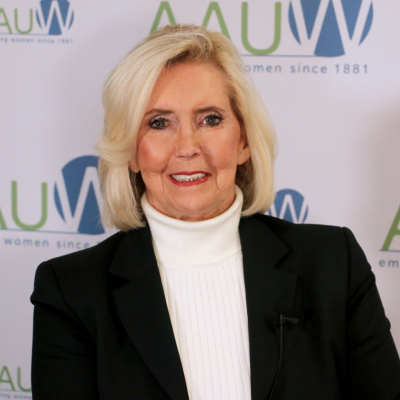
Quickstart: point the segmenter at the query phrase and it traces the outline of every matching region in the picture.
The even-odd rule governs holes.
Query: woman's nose
[[[179,158],[190,159],[194,158],[200,154],[201,152],[199,141],[199,136],[194,127],[182,127],[179,132],[177,136],[176,149],[176,156]]]

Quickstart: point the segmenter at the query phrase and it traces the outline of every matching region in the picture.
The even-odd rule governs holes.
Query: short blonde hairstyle
[[[273,171],[276,146],[276,138],[274,129],[262,100],[258,93],[246,77],[241,57],[231,41],[220,33],[208,31],[204,28],[192,25],[178,25],[161,28],[145,39],[126,55],[110,74],[104,85],[103,101],[105,112],[104,131],[98,145],[98,150],[100,154],[99,169],[100,180],[104,202],[103,223],[107,226],[113,226],[124,231],[144,226],[140,200],[145,188],[140,172],[135,174],[129,167],[136,160],[137,146],[137,135],[155,84],[163,69],[174,63],[208,63],[219,69],[225,77],[232,109],[238,119],[250,150],[250,159],[237,168],[236,183],[242,190],[244,199],[242,215],[246,216],[259,212],[266,212],[274,201]]]

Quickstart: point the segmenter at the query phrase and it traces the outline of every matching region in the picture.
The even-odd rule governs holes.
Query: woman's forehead
[[[163,70],[154,87],[146,112],[147,113],[153,109],[158,109],[169,110],[173,112],[186,109],[205,109],[211,107],[217,107],[224,108],[229,107],[229,100],[227,87],[224,76],[217,68],[210,64],[204,64],[182,63],[170,66]]]

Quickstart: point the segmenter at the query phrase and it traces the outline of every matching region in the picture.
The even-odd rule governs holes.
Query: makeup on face
[[[146,187],[146,192],[149,203],[160,212],[171,217],[191,221],[209,219],[222,213],[233,203],[235,194],[235,180],[237,165],[245,162],[249,157],[249,150],[244,141],[239,122],[231,108],[223,73],[210,64],[177,64],[163,71],[155,86],[138,134],[137,167],[140,171]]]

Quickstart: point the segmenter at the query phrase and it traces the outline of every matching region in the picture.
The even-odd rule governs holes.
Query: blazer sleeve
[[[348,285],[347,318],[347,368],[346,399],[379,400],[391,400],[400,399],[400,361],[390,330],[390,324],[385,315],[375,282],[375,278],[363,252],[350,230],[344,227],[348,248],[348,254],[350,266]]]
[[[96,380],[95,346],[91,337],[83,324],[66,303],[61,292],[56,276],[50,263],[46,261],[38,267],[35,278],[34,291],[31,297],[31,301],[34,306],[33,340],[32,361],[32,394],[34,400],[95,400],[99,399]]]

